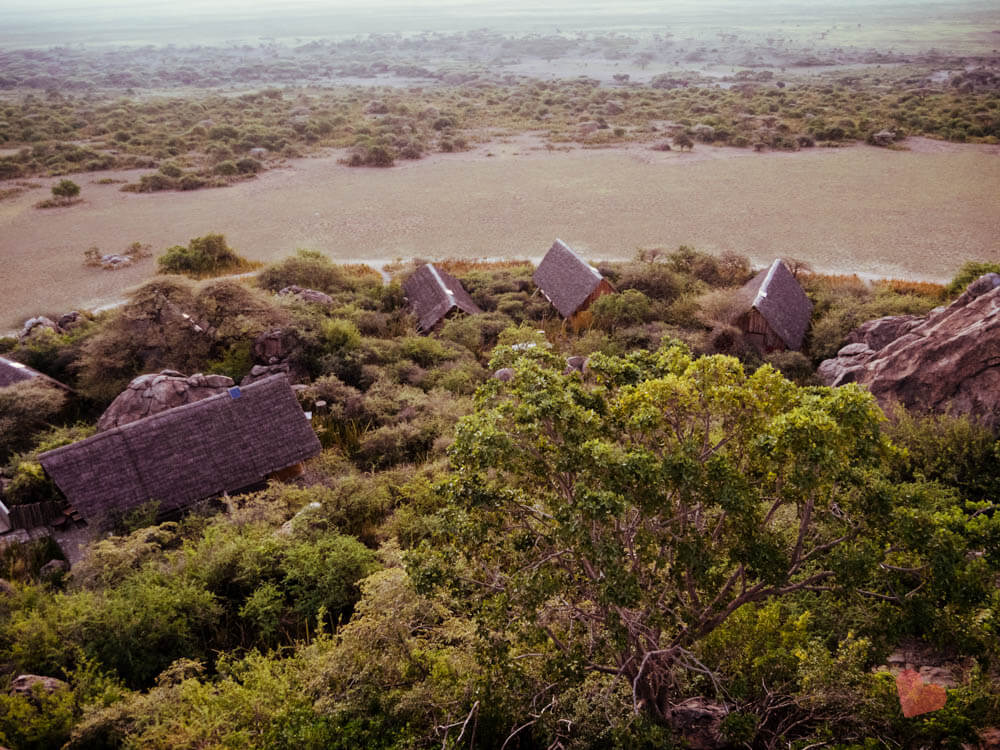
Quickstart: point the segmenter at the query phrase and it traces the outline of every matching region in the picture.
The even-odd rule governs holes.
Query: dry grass
[[[884,279],[876,282],[876,288],[880,287],[892,292],[900,294],[911,294],[928,297],[944,299],[945,295],[945,286],[937,283],[896,279]]]

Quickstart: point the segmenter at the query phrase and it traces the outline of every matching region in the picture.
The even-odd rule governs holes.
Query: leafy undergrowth
[[[298,481],[196,508],[181,520],[152,525],[138,514],[96,543],[66,577],[42,580],[38,569],[50,550],[7,548],[1,561],[13,587],[0,606],[0,661],[11,676],[29,671],[66,682],[49,694],[2,696],[0,740],[16,747],[376,747],[680,747],[689,728],[675,707],[691,698],[715,707],[725,741],[757,749],[832,742],[841,747],[930,746],[972,741],[1000,712],[996,633],[999,518],[995,513],[1000,443],[971,419],[893,414],[889,423],[863,390],[816,388],[809,359],[839,345],[850,317],[940,305],[940,287],[802,275],[817,312],[807,353],[763,358],[726,327],[727,298],[755,270],[738,255],[717,258],[686,247],[600,267],[621,292],[596,305],[587,324],[565,326],[534,286],[528,264],[446,263],[485,313],[448,319],[432,336],[418,336],[399,284],[402,265],[388,285],[368,266],[336,266],[318,252],[302,251],[250,279],[194,281],[166,275],[135,291],[125,306],[63,333],[45,332],[3,346],[7,354],[67,380],[93,403],[91,412],[64,414],[59,399],[33,412],[34,394],[12,389],[0,412],[20,427],[1,447],[22,502],[52,491],[31,473],[39,451],[84,437],[97,412],[136,375],[164,368],[246,375],[258,335],[277,330],[324,449]],[[900,642],[919,643],[955,676],[942,710],[905,718],[891,674],[875,670]],[[290,284],[322,290],[329,302],[275,294]],[[571,354],[589,355],[587,374],[562,372]],[[512,369],[507,382],[490,377],[500,366]]]

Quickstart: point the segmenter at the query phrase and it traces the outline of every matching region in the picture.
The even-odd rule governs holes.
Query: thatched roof
[[[403,284],[404,291],[411,307],[418,318],[420,330],[429,331],[454,309],[458,309],[470,314],[478,314],[483,312],[475,303],[456,278],[430,264],[425,264],[414,272]]]
[[[533,275],[533,279],[536,285],[565,319],[573,316],[601,283],[603,278],[599,271],[585,261],[561,240],[557,239],[541,262]]]
[[[68,390],[66,386],[40,372],[14,360],[0,357],[0,387],[4,387],[12,385],[19,382],[36,379],[40,379],[48,383],[59,387]]]
[[[769,268],[761,271],[742,288],[741,293],[746,309],[754,308],[759,311],[773,331],[778,335],[790,350],[800,349],[811,318],[812,304],[796,279],[782,259],[775,259]]]
[[[156,414],[98,434],[80,442],[41,454],[38,459],[69,501],[89,521],[126,511],[151,500],[159,501],[161,513],[177,509],[201,499],[261,483],[269,474],[292,466],[320,452],[319,443],[285,376],[276,375],[242,387]]]

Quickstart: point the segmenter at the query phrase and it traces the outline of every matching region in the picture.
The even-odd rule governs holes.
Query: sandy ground
[[[806,150],[789,154],[755,154],[747,150],[696,147],[692,153],[656,152],[637,146],[624,149],[548,151],[531,134],[502,139],[462,154],[437,155],[388,170],[345,168],[333,156],[300,160],[231,188],[143,195],[119,192],[119,186],[95,184],[109,173],[76,176],[84,202],[64,209],[33,209],[54,182],[0,203],[0,330],[16,328],[30,315],[93,307],[121,297],[125,290],[155,273],[153,259],[114,273],[84,266],[83,251],[91,245],[115,253],[134,241],[149,243],[158,251],[210,232],[225,233],[231,245],[250,259],[271,261],[303,248],[319,249],[339,261],[381,262],[401,257],[540,257],[558,236],[594,259],[629,258],[639,247],[691,245],[712,252],[731,250],[747,254],[760,266],[777,256],[801,258],[820,270],[931,280],[948,279],[964,260],[1000,260],[1000,149],[913,139],[910,152],[865,147]],[[134,179],[141,171],[110,176]]]

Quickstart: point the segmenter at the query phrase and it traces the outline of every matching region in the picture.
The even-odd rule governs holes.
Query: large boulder
[[[164,370],[159,373],[142,375],[133,380],[127,389],[114,400],[98,421],[98,431],[105,431],[185,404],[190,403],[224,392],[235,384],[231,378],[221,375],[207,375],[199,374],[188,376],[173,370]]]
[[[884,406],[895,401],[918,411],[966,414],[982,419],[989,426],[1000,427],[1000,274],[991,273],[979,278],[951,305],[936,309],[924,317],[903,316],[872,321],[851,334],[850,343],[839,352],[837,357],[820,364],[819,375],[828,386],[854,381],[866,386]]]

